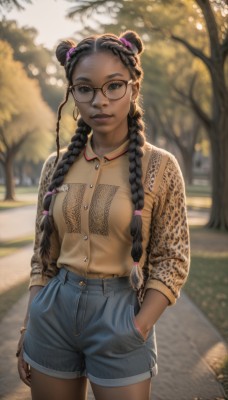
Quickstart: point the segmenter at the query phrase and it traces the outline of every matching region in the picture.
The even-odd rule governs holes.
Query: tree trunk
[[[5,174],[5,186],[6,190],[5,195],[5,200],[15,200],[15,188],[14,181],[13,164],[13,160],[14,162],[12,155],[8,155],[4,164],[3,165],[4,170]]]
[[[211,142],[212,158],[213,167],[212,170],[212,205],[210,218],[208,223],[208,227],[224,230],[228,230],[228,119],[226,115],[223,115],[222,123],[218,124],[220,129],[220,133],[217,129],[216,135],[215,137],[215,132],[211,132],[212,144]]]
[[[185,151],[186,152],[182,152],[183,161],[184,167],[184,175],[186,184],[191,185],[193,180],[193,154],[191,152]]]

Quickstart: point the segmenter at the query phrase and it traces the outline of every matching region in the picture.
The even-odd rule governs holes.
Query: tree
[[[53,140],[53,136],[50,130],[54,131],[54,120],[52,111],[42,99],[38,83],[34,80],[28,78],[23,68],[22,64],[14,60],[11,48],[8,43],[0,40],[0,83],[1,87],[0,108],[0,162],[4,168],[6,185],[6,190],[5,199],[10,200],[14,200],[14,190],[13,165],[16,157],[26,144],[29,145],[30,158],[38,160],[45,159],[50,150]]]
[[[0,14],[3,13],[4,10],[8,12],[12,10],[12,8],[17,8],[17,10],[22,10],[24,9],[24,5],[20,3],[31,3],[31,1],[29,0],[0,0]]]
[[[183,87],[187,90],[191,77],[193,71],[197,71],[198,74],[205,74],[204,70],[200,70],[198,65],[194,65],[191,56],[186,57],[185,51],[176,47],[172,42],[168,46],[164,45],[164,41],[158,40],[154,43],[147,43],[142,62],[145,75],[145,81],[143,85],[143,96],[145,108],[145,117],[147,126],[150,126],[149,133],[152,131],[152,135],[148,135],[148,139],[158,145],[160,140],[159,136],[161,135],[165,138],[167,143],[174,144],[181,156],[181,166],[182,166],[186,183],[190,184],[192,181],[193,159],[195,151],[195,146],[199,131],[202,127],[202,125],[194,113],[184,101],[177,96],[175,87],[181,82]]]
[[[202,122],[207,132],[211,147],[212,155],[212,207],[208,227],[228,230],[228,97],[227,80],[225,76],[227,69],[228,41],[228,26],[226,20],[228,13],[228,6],[225,0],[194,0],[167,1],[145,0],[138,1],[128,0],[119,0],[113,8],[113,2],[106,0],[88,0],[80,2],[70,10],[69,17],[79,14],[85,18],[90,14],[90,23],[95,11],[99,13],[109,12],[113,19],[117,21],[120,14],[122,19],[124,15],[132,18],[132,26],[136,29],[144,27],[145,31],[154,37],[159,34],[167,41],[172,41],[184,47],[191,55],[202,63],[208,72],[211,84],[211,92],[208,98],[208,110],[202,107],[197,94],[197,87],[200,83],[200,77],[194,77],[189,88],[188,98],[195,113]],[[194,42],[193,30],[198,29],[198,39]],[[73,3],[77,2],[69,0]]]
[[[210,46],[210,54],[208,55],[199,48],[192,45],[184,39],[175,35],[171,35],[172,39],[184,45],[193,55],[201,60],[210,74],[212,87],[211,106],[211,113],[205,112],[195,97],[194,92],[195,78],[192,82],[189,92],[189,97],[192,107],[196,114],[201,120],[206,128],[211,145],[213,166],[212,171],[212,205],[210,219],[208,225],[210,227],[219,228],[228,230],[228,95],[227,82],[225,76],[225,63],[228,53],[228,28],[225,33],[220,32],[209,0],[195,0],[204,16],[208,34]]]
[[[59,104],[63,96],[64,86],[64,71],[57,61],[52,51],[46,48],[42,45],[38,45],[35,43],[37,35],[37,31],[32,27],[25,26],[20,28],[16,21],[3,19],[0,23],[1,28],[0,31],[0,39],[8,42],[14,50],[14,59],[22,63],[27,74],[32,79],[38,80],[44,100],[47,102],[54,112],[56,112]]]

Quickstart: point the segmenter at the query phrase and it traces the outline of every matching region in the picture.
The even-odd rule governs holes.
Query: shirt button
[[[99,164],[96,164],[95,167],[96,170],[99,169]]]
[[[88,205],[84,205],[84,209],[87,210],[88,209]]]
[[[93,188],[93,184],[90,184],[90,188]]]
[[[88,257],[85,257],[84,260],[84,262],[87,262],[88,261]]]
[[[85,234],[83,239],[85,240],[88,240],[88,236],[86,235]]]

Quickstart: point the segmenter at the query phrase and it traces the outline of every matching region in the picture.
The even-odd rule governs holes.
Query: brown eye
[[[120,89],[124,86],[124,83],[119,81],[116,81],[109,83],[107,88],[105,89],[108,91],[114,91]]]
[[[93,88],[89,86],[85,85],[77,85],[79,86],[75,86],[75,91],[81,94],[85,94],[88,93],[93,92]]]

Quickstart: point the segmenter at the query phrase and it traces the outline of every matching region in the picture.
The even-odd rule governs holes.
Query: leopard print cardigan
[[[180,295],[180,290],[187,278],[190,264],[189,255],[190,251],[184,186],[183,179],[179,166],[174,156],[164,150],[158,148],[147,143],[150,150],[150,155],[147,164],[144,185],[144,190],[154,194],[154,202],[151,216],[150,235],[146,252],[146,260],[143,267],[144,277],[144,284],[138,293],[139,302],[142,303],[146,288],[153,288],[161,292],[168,297],[170,304],[174,304],[176,300]],[[36,224],[36,231],[34,247],[34,252],[31,261],[31,273],[30,286],[37,285],[45,285],[51,278],[57,274],[58,270],[56,266],[56,262],[50,262],[48,269],[43,274],[42,269],[42,263],[39,254],[39,244],[41,235],[40,226],[42,215],[42,204],[43,198],[46,192],[54,170],[55,155],[53,153],[45,163],[42,170],[39,188]],[[53,245],[51,249],[50,260],[56,260],[55,248],[59,249],[58,237],[54,237],[52,243]]]

